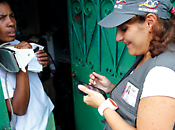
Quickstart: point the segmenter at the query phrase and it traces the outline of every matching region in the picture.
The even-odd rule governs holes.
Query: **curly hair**
[[[173,14],[172,15],[170,19],[161,19],[157,17],[157,21],[159,21],[155,25],[153,29],[153,38],[150,43],[149,50],[151,54],[152,57],[154,57],[165,51],[166,47],[167,49],[168,44],[172,42],[173,43],[175,43],[175,13]],[[146,18],[147,14],[139,16],[137,16],[132,19],[136,19],[131,21],[133,21],[137,20],[140,23],[144,22]]]
[[[155,25],[153,29],[153,33],[154,35],[152,41],[150,43],[150,49],[149,47],[152,57],[154,57],[158,55],[164,51],[167,47],[169,43],[173,42],[174,44],[175,40],[174,38],[175,34],[175,15],[173,14],[171,18],[169,19],[171,20],[166,20],[158,18],[158,24]]]

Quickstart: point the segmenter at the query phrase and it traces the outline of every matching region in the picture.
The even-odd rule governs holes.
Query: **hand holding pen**
[[[98,74],[95,72],[94,72],[88,76],[91,78],[89,79],[90,85],[92,85],[101,89],[107,93],[110,93],[112,89],[113,89],[115,85],[110,82],[105,76]]]

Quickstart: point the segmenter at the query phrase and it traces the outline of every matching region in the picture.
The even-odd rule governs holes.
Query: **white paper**
[[[33,59],[29,62],[28,67],[28,71],[37,72],[37,73],[42,71],[43,69],[42,65],[38,62],[37,58],[37,54],[35,52],[35,55]],[[32,49],[36,49],[34,48],[39,47],[39,50],[43,50],[44,48],[45,47],[35,43],[30,43],[31,46],[32,44]]]

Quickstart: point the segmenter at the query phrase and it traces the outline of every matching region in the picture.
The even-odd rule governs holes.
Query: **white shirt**
[[[39,78],[37,73],[32,72],[28,72],[30,85],[30,99],[26,114],[22,116],[19,116],[15,115],[16,127],[17,130],[45,130],[47,126],[47,122],[50,115],[54,107],[54,106],[50,99],[45,92],[43,88],[43,86]],[[7,78],[7,84],[10,97],[10,98],[13,97],[14,92],[16,87],[16,74],[14,73],[8,73]],[[7,99],[8,97],[6,92],[5,81],[5,72],[0,66],[0,76],[3,90],[4,94],[4,98]],[[13,130],[13,120],[12,118],[11,124],[12,130]],[[18,44],[20,42],[16,40],[12,43],[14,43]]]
[[[175,72],[169,68],[161,66],[157,66],[151,69],[146,77],[144,84],[143,91],[141,97],[142,98],[152,96],[166,96],[170,97],[175,98]]]

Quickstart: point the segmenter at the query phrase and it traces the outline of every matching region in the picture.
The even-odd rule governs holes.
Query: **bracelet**
[[[102,116],[103,116],[103,113],[105,109],[109,108],[113,110],[115,110],[119,107],[117,105],[112,99],[108,98],[104,103],[102,103],[98,109],[99,114]]]

